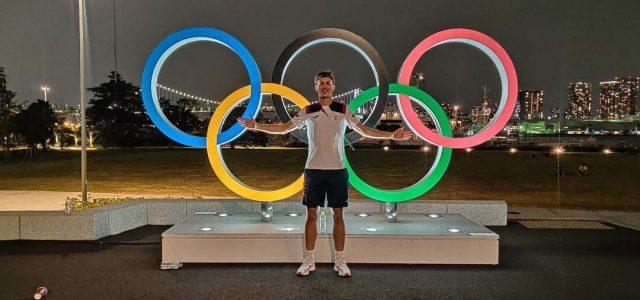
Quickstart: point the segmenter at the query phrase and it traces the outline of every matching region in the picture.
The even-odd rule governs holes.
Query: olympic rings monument
[[[275,65],[270,83],[263,82],[258,66],[248,49],[236,38],[219,29],[207,27],[191,27],[176,32],[163,39],[150,54],[144,67],[141,83],[143,102],[150,119],[161,132],[174,141],[189,147],[206,149],[213,172],[225,186],[242,198],[261,202],[261,213],[196,212],[162,233],[162,269],[177,269],[184,263],[217,263],[230,262],[247,263],[300,262],[304,231],[304,214],[288,213],[276,214],[273,210],[273,202],[285,199],[301,191],[303,187],[303,176],[286,186],[276,190],[257,189],[242,182],[231,173],[222,156],[221,147],[240,137],[247,129],[236,123],[222,132],[222,125],[232,110],[244,101],[249,101],[242,118],[256,118],[262,103],[262,95],[270,93],[278,117],[283,124],[291,119],[283,98],[290,100],[301,108],[309,104],[309,100],[293,89],[282,84],[290,63],[305,49],[323,43],[338,43],[352,48],[366,60],[375,77],[376,85],[364,91],[347,105],[353,111],[373,100],[373,109],[361,123],[372,128],[380,120],[390,95],[395,95],[403,120],[418,137],[438,147],[436,159],[424,177],[409,187],[395,190],[378,189],[367,183],[354,172],[344,155],[350,184],[363,195],[386,204],[385,214],[345,213],[347,227],[349,260],[354,263],[473,264],[498,264],[499,236],[485,227],[459,214],[451,213],[404,214],[402,218],[398,218],[397,203],[412,200],[426,193],[437,184],[444,175],[452,156],[452,149],[472,147],[487,141],[503,129],[515,109],[518,88],[515,68],[506,51],[492,38],[480,32],[468,29],[449,29],[432,34],[419,43],[408,55],[402,64],[396,83],[390,83],[384,62],[374,47],[363,38],[344,29],[328,28],[313,30],[300,36],[285,48]],[[239,56],[249,75],[249,85],[241,87],[226,97],[214,111],[205,137],[191,135],[175,127],[161,111],[157,89],[157,81],[162,66],[170,55],[184,45],[203,41],[221,44]],[[477,48],[489,57],[498,71],[502,88],[499,107],[496,114],[483,130],[472,136],[453,137],[447,116],[437,101],[426,92],[408,85],[413,69],[420,58],[431,48],[448,43],[461,43]],[[331,262],[333,254],[331,235],[319,233],[316,248],[316,261]],[[412,100],[425,109],[435,124],[436,132],[425,126],[412,108]],[[351,145],[362,138],[355,130],[344,137]],[[293,131],[294,136],[304,142],[308,142],[304,129]],[[332,232],[330,223],[326,232]]]

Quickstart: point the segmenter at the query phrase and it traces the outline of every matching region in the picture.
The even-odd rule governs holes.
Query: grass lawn
[[[640,189],[637,182],[640,177],[640,157],[619,154],[587,153],[565,153],[560,156],[560,164],[564,166],[564,175],[558,178],[555,174],[558,158],[554,155],[546,157],[539,153],[531,158],[529,152],[514,153],[476,150],[471,152],[455,151],[449,168],[440,184],[419,199],[458,200],[505,200],[511,205],[640,210]],[[116,149],[89,152],[89,192],[172,195],[189,197],[236,196],[218,181],[209,164],[205,150],[183,149]],[[73,151],[53,151],[30,159],[17,157],[7,162],[0,161],[0,190],[13,190],[78,191],[80,182],[80,153]],[[252,186],[267,189],[281,187],[297,178],[303,170],[307,149],[224,149],[224,157],[235,176]],[[386,152],[381,150],[349,150],[347,155],[357,173],[364,179],[379,188],[400,188],[410,185],[426,173],[425,169],[433,162],[435,151],[392,150]],[[589,166],[589,176],[578,176],[577,167],[582,161]],[[352,188],[351,198],[365,198]]]

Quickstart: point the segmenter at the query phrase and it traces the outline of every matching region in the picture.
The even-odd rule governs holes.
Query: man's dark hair
[[[324,78],[326,77],[331,78],[332,81],[335,85],[335,78],[334,74],[332,70],[324,70],[322,71],[317,73],[314,77],[314,83],[315,85],[320,78]]]

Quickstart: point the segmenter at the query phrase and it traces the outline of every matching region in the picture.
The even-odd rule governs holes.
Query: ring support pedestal
[[[398,219],[396,223],[389,223],[383,214],[374,214],[367,217],[360,217],[353,214],[344,214],[347,232],[346,253],[350,263],[424,264],[498,264],[499,236],[485,227],[478,224],[459,214],[440,214],[433,218],[423,214],[407,214]],[[304,245],[304,216],[291,217],[283,213],[276,213],[269,224],[261,222],[261,213],[239,213],[224,217],[208,213],[196,213],[162,233],[162,266],[171,269],[179,268],[182,263],[292,263],[301,261]],[[331,263],[334,258],[333,242],[331,234],[319,234],[316,244],[315,258],[318,263]],[[332,233],[332,221],[327,223],[327,233]]]

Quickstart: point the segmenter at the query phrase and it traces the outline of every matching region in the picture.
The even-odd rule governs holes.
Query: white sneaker
[[[315,271],[315,264],[313,258],[309,257],[308,258],[304,258],[302,263],[300,267],[298,269],[296,273],[299,276],[305,276],[309,275],[310,272]]]
[[[349,277],[351,276],[351,272],[348,266],[347,267],[346,259],[342,258],[338,259],[337,259],[334,265],[334,271],[338,272],[338,275],[344,277]]]

